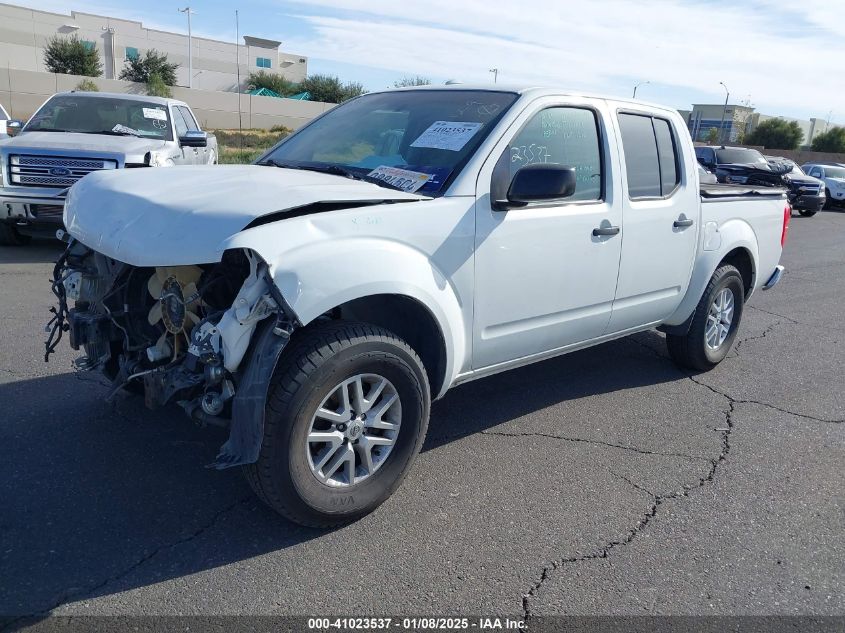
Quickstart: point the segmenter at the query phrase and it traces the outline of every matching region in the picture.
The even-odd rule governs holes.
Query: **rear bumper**
[[[783,275],[785,269],[783,265],[778,265],[775,270],[767,281],[762,288],[762,290],[768,290],[772,288],[779,283]]]

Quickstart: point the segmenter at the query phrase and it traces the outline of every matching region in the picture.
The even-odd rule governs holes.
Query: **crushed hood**
[[[110,136],[112,135],[33,131],[23,133],[3,141],[0,148],[9,153],[26,153],[27,149],[55,151],[60,154],[77,155],[84,153],[88,155],[100,153],[104,154],[124,156],[142,156],[149,151],[154,151],[164,146],[165,141],[158,139],[146,139],[129,136]]]
[[[221,259],[225,241],[257,219],[271,214],[282,219],[285,213],[305,209],[318,203],[328,203],[335,209],[339,203],[349,203],[350,207],[366,202],[392,202],[424,200],[424,196],[391,190],[369,183],[328,174],[271,167],[249,165],[245,166],[195,166],[120,170],[90,173],[71,188],[65,204],[65,225],[72,236],[88,246],[114,259],[137,266],[168,266],[216,262]]]

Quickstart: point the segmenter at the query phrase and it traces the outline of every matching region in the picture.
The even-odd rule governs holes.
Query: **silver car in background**
[[[65,198],[70,187],[92,171],[182,165],[216,164],[218,159],[217,139],[202,130],[190,107],[182,101],[148,96],[91,92],[67,92],[54,95],[39,108],[17,136],[0,141],[0,245],[19,245],[27,242],[32,235],[40,232],[51,234],[62,227]]]

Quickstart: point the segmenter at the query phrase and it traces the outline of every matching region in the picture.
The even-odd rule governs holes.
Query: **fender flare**
[[[442,336],[446,351],[445,369],[440,396],[450,386],[468,355],[464,319],[458,294],[443,272],[439,270],[425,254],[404,244],[380,238],[367,237],[334,240],[330,243],[318,243],[287,252],[268,263],[275,283],[298,320],[304,325],[337,307],[352,300],[383,294],[401,295],[415,300],[428,310],[436,322]],[[366,261],[359,256],[362,252],[367,254]]]
[[[705,239],[698,256],[685,296],[673,314],[665,320],[660,329],[673,334],[684,334],[688,329],[702,295],[716,269],[729,253],[740,248],[746,250],[752,263],[752,274],[755,280],[759,266],[759,249],[756,236],[751,226],[745,220],[733,219],[719,226],[715,234]],[[752,280],[752,293],[756,283]]]

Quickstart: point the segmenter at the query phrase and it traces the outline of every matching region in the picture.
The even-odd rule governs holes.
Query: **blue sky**
[[[560,86],[569,89],[628,96],[637,82],[650,81],[638,89],[638,97],[678,108],[689,108],[692,103],[723,103],[725,96],[720,80],[731,89],[731,103],[749,102],[762,113],[803,118],[815,117],[845,120],[845,40],[842,36],[840,0],[804,0],[787,4],[778,0],[590,0],[429,0],[423,4],[397,0],[314,0],[310,2],[251,0],[229,3],[194,0],[194,33],[218,39],[234,40],[234,10],[239,9],[241,33],[283,41],[282,50],[309,56],[309,73],[328,73],[362,83],[369,91],[388,87],[404,75],[422,75],[438,83],[452,78],[468,82],[492,82],[491,68],[499,68],[499,83]],[[114,0],[72,1],[70,5],[58,0],[35,0],[18,4],[65,13],[73,10],[137,19],[154,28],[184,31],[187,25],[177,2],[153,0],[137,3]]]

